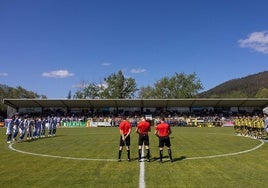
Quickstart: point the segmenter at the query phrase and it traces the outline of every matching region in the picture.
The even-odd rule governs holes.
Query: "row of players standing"
[[[159,162],[162,163],[163,155],[163,150],[164,146],[166,146],[168,151],[169,159],[170,157],[170,162],[173,162],[172,154],[171,149],[171,144],[169,135],[172,133],[170,125],[165,122],[165,118],[163,117],[162,117],[159,123],[155,126],[155,130],[154,133],[159,139]],[[139,134],[138,141],[138,161],[142,163],[142,146],[144,145],[147,152],[146,157],[146,159],[149,163],[151,159],[149,143],[149,136],[148,134],[151,130],[151,126],[150,122],[146,121],[145,117],[141,117],[140,123],[139,121],[138,123],[135,132]],[[119,126],[120,136],[119,148],[118,157],[118,161],[121,162],[121,157],[122,151],[124,146],[126,146],[127,154],[127,159],[129,162],[131,161],[130,156],[130,136],[132,129],[132,127],[130,123],[126,117],[123,117],[123,119],[120,124]]]
[[[234,129],[236,134],[240,136],[245,136],[260,139],[267,139],[268,137],[268,114],[264,113],[263,116],[264,117],[256,116],[252,116],[254,117],[249,116],[235,117],[234,120]]]
[[[25,139],[25,135],[27,140],[29,140],[46,137],[46,135],[49,136],[55,136],[58,123],[61,121],[58,117],[48,117],[44,118],[36,117],[38,118],[32,117],[26,117],[14,116],[8,123],[6,131],[7,139],[7,143],[11,143],[13,141],[17,141],[17,137],[19,137],[19,141],[21,142]]]

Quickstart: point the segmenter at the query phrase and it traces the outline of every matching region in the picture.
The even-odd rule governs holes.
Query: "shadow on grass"
[[[49,136],[41,137],[33,138],[35,137],[29,138],[23,138],[25,139],[21,141],[17,140],[19,141],[15,141],[18,143],[29,142],[39,141],[37,140],[51,139],[57,137],[61,137],[66,135],[57,135],[55,136]]]
[[[173,162],[172,160],[173,164],[175,162],[181,161],[187,158],[185,156],[181,156],[177,158],[173,158]],[[163,156],[163,160],[162,163],[171,162],[169,158],[169,156]],[[159,157],[156,157],[152,158],[151,162],[155,161],[159,162],[160,160],[160,158]]]

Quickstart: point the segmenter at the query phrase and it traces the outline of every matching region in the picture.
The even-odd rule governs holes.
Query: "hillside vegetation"
[[[20,99],[31,98],[46,98],[45,96],[41,96],[38,94],[32,91],[29,91],[20,86],[16,87],[17,88],[10,87],[6,85],[0,84],[0,97],[3,98],[16,98]]]
[[[0,84],[0,99],[1,101],[5,98],[25,99],[36,98],[46,98],[46,96],[42,95],[40,95],[32,91],[29,91],[20,86],[16,87],[17,88],[10,87],[6,85],[2,84]],[[0,117],[6,115],[6,105],[0,103]]]
[[[240,78],[234,79],[231,80],[223,83],[207,91],[198,94],[198,97],[203,98],[268,98],[268,71],[264,71],[259,73]]]

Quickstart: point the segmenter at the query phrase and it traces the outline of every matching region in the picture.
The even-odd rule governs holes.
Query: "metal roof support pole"
[[[119,108],[117,104],[116,109],[116,114],[120,113],[119,112]]]
[[[144,105],[143,100],[141,100],[140,107],[140,114],[143,114],[144,109]]]
[[[91,114],[94,114],[94,107],[91,106],[90,109]]]

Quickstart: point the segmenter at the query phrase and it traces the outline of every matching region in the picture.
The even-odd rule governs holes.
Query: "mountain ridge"
[[[239,98],[243,97],[248,98],[261,98],[268,97],[268,71],[265,71],[249,75],[244,77],[232,79],[223,83],[220,84],[213,88],[198,94],[197,97],[204,98]]]

